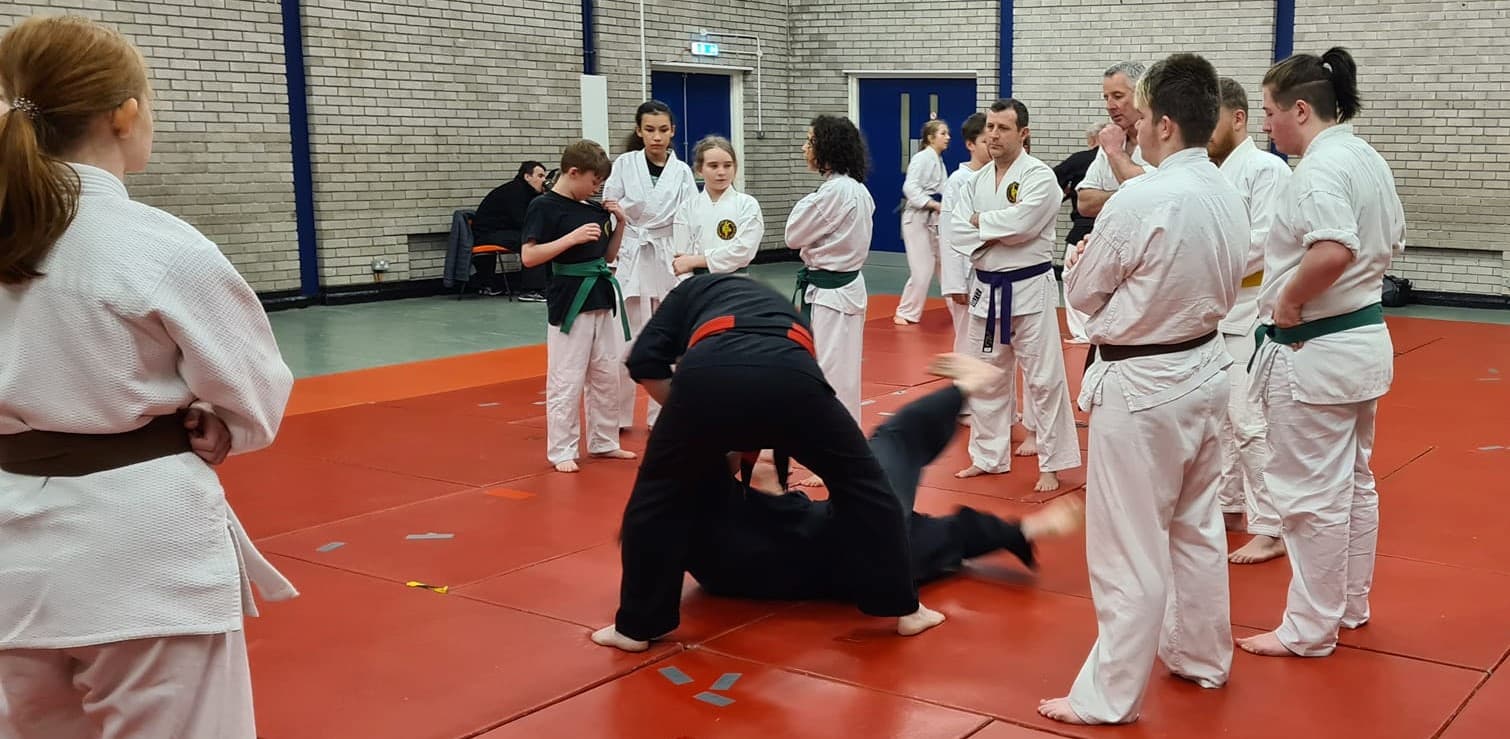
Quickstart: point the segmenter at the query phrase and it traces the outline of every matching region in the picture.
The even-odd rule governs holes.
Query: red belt
[[[699,326],[693,333],[687,345],[688,349],[700,341],[714,335],[730,331],[736,331],[785,337],[803,348],[816,359],[816,352],[813,338],[808,329],[797,322],[789,319],[739,319],[731,315],[723,315],[710,319]]]

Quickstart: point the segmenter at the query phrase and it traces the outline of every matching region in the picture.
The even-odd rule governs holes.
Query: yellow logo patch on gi
[[[737,226],[732,220],[724,219],[717,223],[716,232],[720,239],[725,240],[731,240],[737,233]]]
[[[1020,182],[1012,182],[1007,189],[1007,198],[1010,203],[1014,204],[1018,202],[1020,187]]]

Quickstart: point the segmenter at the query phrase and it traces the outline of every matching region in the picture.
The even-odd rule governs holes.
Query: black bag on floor
[[[1387,307],[1401,307],[1410,302],[1411,294],[1411,282],[1407,279],[1389,275],[1385,275],[1383,279],[1382,298],[1382,304]]]

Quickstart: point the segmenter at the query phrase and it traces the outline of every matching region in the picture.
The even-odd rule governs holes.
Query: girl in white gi
[[[790,248],[798,250],[805,266],[799,272],[794,299],[810,319],[820,367],[842,404],[860,421],[860,385],[863,336],[868,295],[861,269],[869,253],[873,228],[874,201],[863,183],[868,169],[865,145],[856,126],[846,118],[824,115],[813,119],[803,149],[808,167],[826,178],[817,191],[804,197],[793,207],[785,226],[785,241]]]
[[[970,353],[1005,370],[1007,378],[1015,378],[1017,364],[1022,365],[1028,403],[1035,406],[1023,423],[1040,435],[1038,449],[1040,474],[1035,491],[1052,491],[1060,486],[1056,472],[1080,466],[1081,458],[1064,366],[1052,258],[1056,246],[1055,222],[1062,193],[1052,169],[1026,151],[1028,108],[1018,100],[1008,99],[993,103],[987,116],[986,137],[992,160],[963,183],[950,221],[952,249],[969,256],[975,271],[967,342]],[[1012,380],[1003,386],[971,397],[972,422],[968,449],[972,464],[955,475],[960,478],[1005,473],[1011,466],[1010,436],[1017,402]]]
[[[745,271],[758,252],[764,232],[763,216],[759,204],[754,197],[733,188],[738,166],[733,144],[723,137],[709,136],[700,141],[694,151],[694,168],[704,179],[704,189],[684,206],[689,235],[687,253],[675,255],[672,268],[680,280],[695,274]]]
[[[677,158],[671,147],[675,134],[675,120],[669,106],[653,99],[637,107],[634,130],[625,141],[626,151],[613,162],[611,173],[603,188],[604,202],[618,202],[629,225],[618,255],[616,276],[620,283],[632,335],[637,335],[665,295],[677,284],[671,261],[681,249],[676,243],[678,232],[686,230],[680,219],[684,205],[698,194],[691,168]],[[631,428],[637,387],[621,367],[620,408],[620,428]],[[648,402],[647,425],[654,425],[660,406],[652,399]]]
[[[939,216],[941,212],[941,189],[949,176],[941,155],[951,142],[947,123],[940,120],[931,120],[923,125],[919,151],[911,158],[903,185],[904,204],[901,219],[901,231],[911,276],[904,286],[894,318],[895,325],[907,325],[919,322],[939,257]]]
[[[1377,400],[1389,390],[1393,371],[1393,348],[1380,305],[1382,280],[1395,252],[1404,248],[1405,218],[1391,171],[1384,159],[1346,124],[1360,111],[1355,62],[1346,50],[1334,47],[1321,56],[1297,55],[1275,65],[1264,78],[1265,129],[1280,152],[1303,156],[1289,183],[1267,245],[1259,317],[1261,343],[1252,368],[1252,388],[1267,417],[1270,454],[1264,477],[1282,522],[1281,529],[1293,570],[1287,606],[1279,629],[1241,641],[1244,650],[1265,655],[1325,656],[1335,649],[1340,628],[1358,628],[1370,620],[1369,601],[1378,534],[1378,500],[1371,465]]]
[[[1221,78],[1221,117],[1207,149],[1212,160],[1243,197],[1249,214],[1250,240],[1244,274],[1235,305],[1220,328],[1234,361],[1227,372],[1232,385],[1227,419],[1223,424],[1223,466],[1221,503],[1229,530],[1242,530],[1246,513],[1246,530],[1254,537],[1228,557],[1233,564],[1261,563],[1285,554],[1280,534],[1280,521],[1263,479],[1263,469],[1269,456],[1262,410],[1249,399],[1247,364],[1255,349],[1253,332],[1257,321],[1259,292],[1264,274],[1265,245],[1291,171],[1285,161],[1257,147],[1248,133],[1248,102],[1245,90],[1233,79]]]
[[[1141,148],[1157,171],[1126,182],[1107,202],[1086,245],[1066,273],[1072,304],[1089,314],[1088,333],[1098,355],[1083,382],[1079,405],[1091,412],[1087,485],[1087,558],[1099,635],[1068,696],[1041,703],[1040,714],[1066,723],[1122,723],[1137,720],[1155,655],[1174,675],[1210,689],[1224,685],[1230,673],[1232,650],[1225,533],[1217,498],[1221,461],[1219,427],[1227,407],[1229,355],[1217,329],[1234,304],[1248,246],[1248,218],[1242,199],[1209,159],[1205,148],[1218,118],[1218,83],[1214,68],[1201,57],[1180,53],[1152,66],[1140,82],[1136,105],[1145,114],[1136,127]]]
[[[133,739],[146,736],[253,739],[256,730],[242,616],[256,613],[250,582],[274,601],[297,595],[293,587],[259,554],[229,508],[212,463],[270,445],[280,425],[292,384],[257,296],[213,243],[177,217],[130,199],[123,178],[146,167],[152,145],[151,97],[144,60],[130,42],[116,32],[79,17],[34,17],[17,23],[0,42],[0,84],[8,110],[0,119],[0,454],[0,735],[9,739]]]

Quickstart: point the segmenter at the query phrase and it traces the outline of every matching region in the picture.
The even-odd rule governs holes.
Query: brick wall
[[[1259,146],[1268,146],[1261,130],[1261,81],[1272,55],[1273,0],[1166,1],[1126,3],[1115,0],[1081,0],[1073,3],[1054,0],[1017,0],[1014,28],[1014,95],[1030,107],[1033,154],[1052,166],[1085,146],[1083,134],[1088,125],[1108,122],[1101,94],[1103,71],[1121,60],[1139,61],[1146,65],[1177,52],[1199,53],[1209,60],[1221,75],[1235,78],[1249,91],[1252,132]],[[1058,227],[1061,242],[1070,227],[1068,202],[1063,207]],[[1212,21],[1196,21],[1196,13],[1220,19],[1221,33],[1215,33]]]
[[[114,26],[139,46],[148,60],[154,92],[152,107],[155,120],[154,154],[147,173],[127,177],[133,197],[166,210],[195,226],[218,244],[255,289],[265,292],[299,287],[289,135],[280,12],[277,3],[252,0],[223,0],[213,3],[190,0],[127,1],[93,0],[52,0],[48,2],[0,3],[0,22],[6,27],[33,14],[79,13]]]
[[[1504,39],[1510,36],[1510,5],[1502,0],[1458,0],[1454,2],[1351,2],[1303,0],[1297,3],[1295,51],[1319,54],[1332,45],[1347,46],[1357,61],[1364,108],[1354,127],[1390,162],[1407,214],[1409,251],[1392,271],[1412,279],[1418,289],[1498,295],[1510,294],[1504,255],[1510,248],[1510,184],[1501,173],[1510,162],[1510,144],[1500,133],[1505,69],[1510,60]]]

